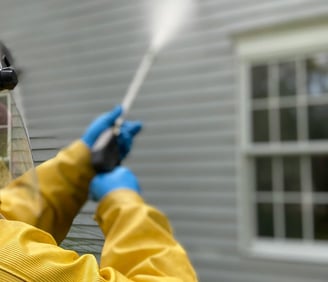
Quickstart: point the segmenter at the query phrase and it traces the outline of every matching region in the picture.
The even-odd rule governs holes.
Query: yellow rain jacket
[[[90,165],[90,153],[88,149],[81,141],[77,141],[61,152],[54,158],[42,164],[36,168],[41,194],[40,201],[27,192],[26,187],[31,184],[27,174],[15,180],[7,187],[0,190],[0,212],[4,218],[0,220],[0,281],[9,282],[17,281],[56,282],[64,281],[75,282],[110,281],[125,282],[129,281],[142,282],[188,282],[197,281],[196,275],[184,250],[173,237],[171,229],[166,217],[156,209],[145,204],[141,197],[132,191],[126,189],[115,191],[104,197],[99,204],[95,217],[105,237],[105,241],[99,266],[93,254],[80,256],[75,251],[65,250],[57,245],[66,237],[74,217],[87,199],[89,182],[95,174]]]

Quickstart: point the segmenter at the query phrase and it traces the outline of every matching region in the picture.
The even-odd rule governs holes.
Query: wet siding
[[[232,35],[245,30],[328,14],[328,5],[326,1],[294,0],[260,1],[250,0],[239,1],[205,0],[199,2],[199,18],[195,19],[192,29],[182,33],[161,53],[129,117],[144,120],[145,130],[137,140],[133,153],[127,162],[139,176],[147,200],[167,213],[173,224],[177,237],[188,250],[202,282],[295,282],[325,281],[328,273],[325,267],[313,264],[289,263],[252,259],[242,256],[238,248],[237,196],[236,167],[238,97]],[[7,9],[1,9],[0,26],[1,37],[9,44],[25,72],[21,83],[25,98],[27,122],[32,140],[35,161],[39,163],[55,155],[58,150],[81,135],[86,125],[100,112],[110,108],[121,100],[148,44],[148,32],[142,5],[148,1],[85,1],[37,1],[0,1]],[[101,250],[102,236],[91,217],[96,204],[91,202],[86,205],[77,218],[64,246],[72,246],[81,253],[92,252],[98,257]]]

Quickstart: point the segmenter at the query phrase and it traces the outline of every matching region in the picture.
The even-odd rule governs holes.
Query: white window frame
[[[240,98],[238,132],[240,151],[238,155],[239,173],[239,185],[238,189],[239,207],[240,247],[243,253],[249,256],[271,259],[327,263],[328,261],[328,243],[320,243],[311,241],[291,242],[281,241],[275,238],[267,240],[256,237],[255,215],[255,211],[252,199],[254,193],[251,190],[253,186],[252,179],[249,175],[252,170],[250,159],[257,155],[261,155],[269,147],[258,145],[253,145],[251,141],[251,123],[249,114],[251,110],[251,100],[249,91],[250,87],[249,82],[249,66],[258,62],[263,62],[275,59],[283,60],[306,54],[310,54],[322,51],[328,51],[328,21],[322,22],[302,23],[259,31],[246,33],[236,36],[235,41],[235,48],[237,59],[238,77]],[[285,145],[282,148],[278,143],[270,145],[270,150],[273,154],[290,153],[328,153],[328,142],[316,142],[315,146],[311,143],[306,142],[291,146]]]

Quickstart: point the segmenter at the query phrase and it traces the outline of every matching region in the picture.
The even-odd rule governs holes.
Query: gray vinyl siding
[[[239,99],[233,37],[236,33],[278,24],[324,16],[328,15],[328,2],[323,0],[269,0],[265,1],[245,0],[201,0],[199,4],[199,18],[194,20],[193,28],[180,34],[160,55],[141,91],[129,117],[143,120],[145,127],[143,133],[137,138],[133,153],[126,162],[139,176],[146,200],[163,210],[171,220],[176,236],[186,248],[202,282],[312,282],[327,281],[328,270],[325,265],[250,258],[240,252],[238,236],[237,172],[238,134],[237,128]],[[142,7],[147,1],[118,0],[114,1],[60,0],[0,1],[0,36],[12,50],[24,72],[21,84],[26,110],[26,119],[31,137],[34,157],[37,164],[55,155],[59,149],[80,137],[84,129],[95,116],[120,102],[147,47],[149,38]],[[80,253],[93,252],[99,259],[102,243],[102,236],[91,216],[97,204],[88,202],[76,219],[67,239],[62,246],[72,247]]]

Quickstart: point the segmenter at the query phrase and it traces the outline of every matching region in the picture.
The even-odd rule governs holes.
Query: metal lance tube
[[[140,89],[148,74],[150,69],[154,63],[157,52],[154,48],[149,48],[145,54],[136,72],[133,80],[130,85],[126,94],[122,102],[123,112],[123,117],[127,114],[140,90]]]
[[[119,133],[119,129],[124,120],[128,113],[132,105],[140,91],[141,87],[147,76],[155,60],[157,53],[154,48],[149,48],[145,54],[137,70],[133,79],[128,88],[127,92],[122,101],[123,114],[116,122],[114,127],[107,130],[98,138],[92,150],[93,151],[98,151],[102,149],[108,142],[111,138],[113,134],[118,135]]]

